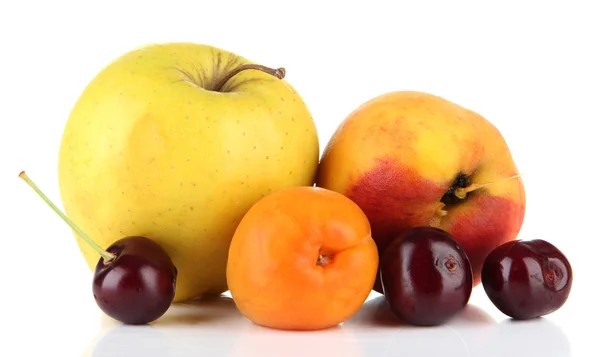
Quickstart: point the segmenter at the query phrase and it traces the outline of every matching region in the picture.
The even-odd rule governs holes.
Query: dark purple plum
[[[442,324],[451,318],[464,308],[468,302],[472,291],[473,277],[471,265],[467,255],[451,235],[441,229],[430,227],[416,227],[406,231],[391,242],[384,252],[381,259],[380,277],[385,297],[391,309],[398,317],[406,322],[414,325],[431,326]]]
[[[518,320],[532,319],[549,314],[559,309],[566,301],[570,293],[572,282],[572,269],[568,260],[560,250],[545,240],[537,239],[527,241],[523,240],[511,241],[503,244],[494,249],[485,259],[482,270],[482,284],[487,295],[495,306],[506,315]]]

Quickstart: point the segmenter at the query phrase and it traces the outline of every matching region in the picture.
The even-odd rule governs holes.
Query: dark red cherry
[[[470,262],[466,254],[450,234],[440,229],[429,227],[416,227],[406,231],[391,242],[383,254],[381,261],[381,281],[385,297],[392,311],[401,319],[411,324],[425,326],[440,325],[451,318],[466,306],[471,295],[473,276]]]
[[[493,250],[485,259],[482,270],[482,284],[487,295],[495,306],[503,313],[515,319],[521,320],[534,318],[549,314],[559,309],[566,301],[570,293],[572,282],[572,269],[570,263],[562,252],[549,242],[539,239],[527,241],[521,240],[504,243]]]
[[[127,324],[144,324],[154,321],[166,312],[173,300],[176,286],[177,270],[169,256],[159,244],[148,238],[137,236],[125,237],[115,242],[105,250],[98,245],[61,211],[50,200],[23,171],[19,175],[52,209],[58,215],[88,244],[101,256],[94,271],[93,288],[94,297],[100,309],[113,318]]]
[[[93,281],[93,291],[94,297],[100,309],[113,318],[127,324],[146,324],[159,318],[168,310],[174,297],[176,284],[177,270],[170,258],[161,246],[153,240],[138,236],[132,236],[118,240],[107,248],[108,252],[114,254],[115,258],[105,263],[104,258],[100,258],[96,266]]]

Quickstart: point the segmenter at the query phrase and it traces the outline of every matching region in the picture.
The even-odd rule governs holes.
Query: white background
[[[1,210],[0,307],[0,356],[57,354],[63,356],[154,355],[158,356],[217,355],[238,356],[269,355],[264,348],[273,347],[272,355],[333,355],[476,356],[589,356],[597,354],[597,334],[599,221],[600,87],[600,13],[593,1],[533,2],[421,2],[316,2],[212,1],[112,2],[22,1],[0,1],[0,173]],[[575,278],[571,296],[563,309],[540,320],[515,325],[491,305],[480,286],[474,290],[469,309],[450,325],[431,329],[375,327],[368,323],[385,305],[376,294],[346,326],[339,330],[312,334],[288,334],[264,330],[245,321],[228,299],[174,307],[154,329],[124,328],[102,315],[91,296],[91,273],[86,267],[68,228],[16,175],[25,168],[50,197],[58,202],[57,155],[63,127],[75,100],[91,78],[114,58],[142,44],[188,40],[218,46],[269,66],[285,66],[288,80],[301,93],[314,116],[323,148],[340,121],[361,102],[392,90],[420,90],[440,95],[483,114],[501,130],[524,177],[528,199],[526,216],[520,239],[543,238],[557,245],[571,260]]]

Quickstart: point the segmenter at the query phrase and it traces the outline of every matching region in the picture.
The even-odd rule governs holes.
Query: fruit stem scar
[[[457,269],[457,264],[455,260],[450,258],[451,259],[446,260],[444,264],[447,269],[451,272],[452,272]]]
[[[522,176],[522,174],[518,174],[513,176],[492,182],[485,183],[481,184],[473,183],[466,187],[457,187],[454,191],[455,196],[460,199],[465,199],[468,193],[487,186],[505,181],[512,179],[517,178]]]
[[[94,249],[103,257],[105,264],[111,261],[116,258],[116,255],[106,251],[99,246],[62,212],[53,204],[50,200],[37,186],[28,176],[23,170],[18,176],[25,181],[45,202],[49,205],[51,209],[61,217],[72,229]]]
[[[324,267],[324,266],[329,265],[332,261],[334,256],[328,255],[319,254],[316,265]]]
[[[222,87],[234,76],[240,72],[246,70],[252,69],[259,70],[266,73],[271,75],[279,79],[283,79],[286,73],[285,68],[279,68],[275,69],[261,65],[255,64],[244,64],[239,66],[232,70],[223,77],[216,85],[214,91],[221,91]]]

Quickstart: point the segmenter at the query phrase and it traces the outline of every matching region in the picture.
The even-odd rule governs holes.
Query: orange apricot
[[[377,273],[378,253],[376,245],[371,236],[370,224],[365,214],[354,202],[340,193],[316,187],[294,187],[283,189],[265,197],[252,206],[240,222],[231,241],[226,272],[229,290],[239,310],[246,318],[259,325],[272,328],[290,330],[316,330],[336,326],[356,313],[370,294]]]

